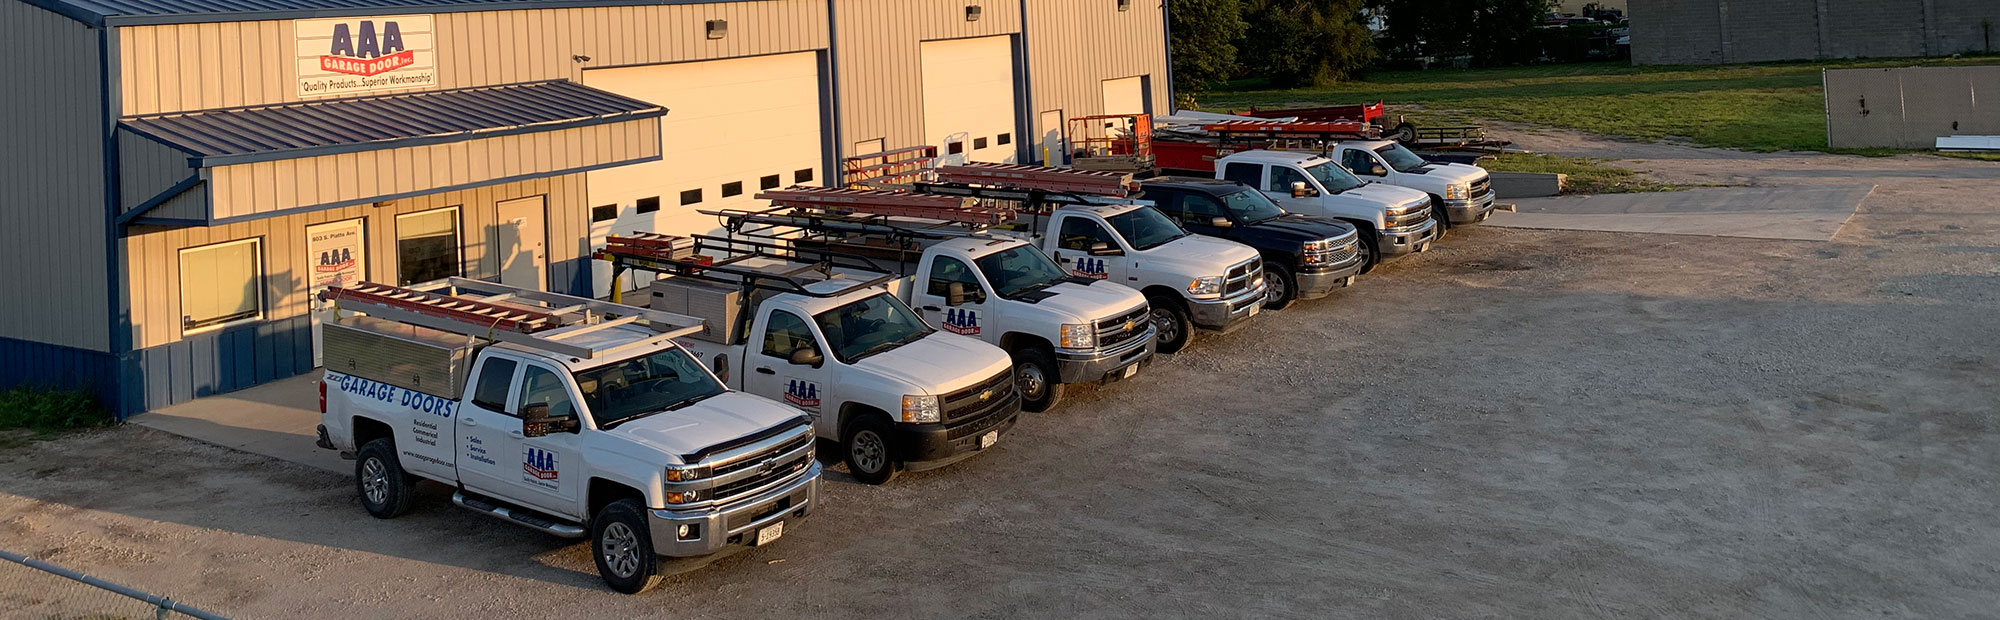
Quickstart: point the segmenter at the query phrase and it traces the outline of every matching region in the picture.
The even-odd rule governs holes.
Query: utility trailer
[[[1483,126],[1473,125],[1420,127],[1400,115],[1391,118],[1386,115],[1384,103],[1379,100],[1372,104],[1361,104],[1284,108],[1251,108],[1240,115],[1264,118],[1317,122],[1343,121],[1364,123],[1377,128],[1381,139],[1394,140],[1408,148],[1425,150],[1497,152],[1509,143],[1487,138]]]
[[[1160,168],[1163,172],[1207,176],[1213,175],[1215,161],[1236,153],[1255,150],[1292,150],[1324,153],[1341,140],[1377,140],[1379,133],[1375,127],[1360,121],[1234,120],[1217,120],[1196,126],[1173,126],[1159,128],[1153,141]]]

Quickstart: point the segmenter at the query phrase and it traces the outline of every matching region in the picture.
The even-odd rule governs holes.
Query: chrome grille
[[[726,502],[738,496],[758,491],[775,482],[789,477],[806,469],[812,456],[809,452],[799,452],[795,458],[781,462],[773,462],[770,469],[756,475],[723,484],[714,488],[711,496],[715,502]],[[763,466],[763,459],[753,461],[750,466]]]
[[[1143,304],[1133,311],[1096,322],[1096,340],[1099,349],[1107,349],[1128,341],[1144,333],[1149,327],[1149,305]]]
[[[1468,198],[1473,199],[1477,199],[1485,196],[1490,190],[1490,177],[1484,177],[1472,183],[1469,189]]]
[[[1404,214],[1387,216],[1387,222],[1388,228],[1397,229],[1419,226],[1430,219],[1430,208],[1426,206],[1416,206]]]
[[[786,432],[796,434],[768,447],[738,454],[717,457],[709,462],[709,473],[700,480],[686,483],[667,483],[668,490],[683,489],[707,489],[702,504],[726,504],[765,490],[786,480],[793,479],[808,469],[812,458],[814,436],[809,426],[802,425]]]
[[[1262,271],[1261,258],[1254,258],[1248,261],[1233,266],[1226,272],[1223,293],[1225,297],[1234,295],[1253,289],[1253,284]]]
[[[1012,367],[988,379],[940,397],[941,414],[947,423],[978,416],[1004,404],[1014,389]],[[986,398],[981,398],[981,394],[986,394]]]

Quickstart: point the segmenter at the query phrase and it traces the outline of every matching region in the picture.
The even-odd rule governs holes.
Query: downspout
[[[117,123],[113,101],[118,95],[112,83],[113,54],[115,47],[110,26],[98,23],[98,30],[100,119],[102,123],[102,166],[105,202],[104,248],[108,351],[111,358],[111,386],[115,391],[109,406],[117,419],[122,420],[136,409],[143,409],[143,397],[137,407],[126,401],[126,365],[131,343],[129,317],[121,312],[122,292],[118,284],[121,267],[118,244],[122,227],[118,216],[121,202],[116,131]]]
[[[841,160],[846,144],[843,133],[844,118],[842,112],[841,81],[839,75],[838,30],[835,6],[839,0],[825,0],[829,36],[827,49],[828,85],[826,89],[829,101],[823,122],[827,125],[831,143],[823,164],[828,167],[824,177],[829,180],[825,184],[830,187],[842,187],[846,181]]]
[[[1167,106],[1169,114],[1178,113],[1177,100],[1177,93],[1173,76],[1173,67],[1171,41],[1172,32],[1171,27],[1170,0],[1162,0],[1160,5],[1163,28],[1163,48],[1166,58],[1166,90],[1168,95],[1168,102]]]

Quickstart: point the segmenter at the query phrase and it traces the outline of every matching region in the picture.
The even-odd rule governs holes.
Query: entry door
[[[479,364],[467,406],[461,408],[456,421],[459,477],[468,488],[487,495],[510,496],[523,471],[522,456],[523,435],[520,420],[507,412],[512,410],[513,387],[517,384],[522,362],[499,356],[489,356]]]
[[[1068,164],[1068,154],[1064,136],[1067,124],[1061,109],[1040,112],[1039,123],[1042,130],[1041,139],[1042,160],[1046,166],[1060,166]]]
[[[336,285],[351,285],[367,278],[366,259],[365,219],[355,219],[307,226],[305,230],[307,238],[305,264],[312,266],[309,275],[309,296],[313,362],[315,367],[323,365],[323,322],[335,320],[333,305],[319,300],[318,293],[328,287]]]
[[[1012,35],[995,36],[922,42],[920,47],[925,134],[927,142],[940,148],[940,157],[949,162],[958,161],[1012,163],[1017,162],[1015,77]]]
[[[502,284],[540,290],[546,289],[547,239],[545,230],[546,216],[545,196],[533,196],[499,203],[497,219],[493,232],[494,244],[492,250],[499,260],[500,280]]]
[[[584,483],[579,478],[583,471],[577,433],[557,432],[541,437],[522,437],[517,457],[522,462],[521,471],[514,483],[518,491],[513,496],[523,503],[552,514],[584,518],[575,508],[580,502]],[[580,413],[575,405],[578,400],[561,374],[551,368],[530,362],[523,370],[515,412],[517,416],[530,404],[548,405],[551,417],[578,417]]]

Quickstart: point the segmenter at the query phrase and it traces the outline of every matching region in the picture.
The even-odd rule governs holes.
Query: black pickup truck
[[[1301,299],[1317,299],[1351,283],[1366,263],[1355,227],[1335,219],[1286,212],[1257,189],[1233,181],[1187,177],[1160,177],[1143,182],[1143,198],[1193,233],[1231,240],[1257,249],[1263,257],[1268,283],[1265,308],[1279,310]]]

